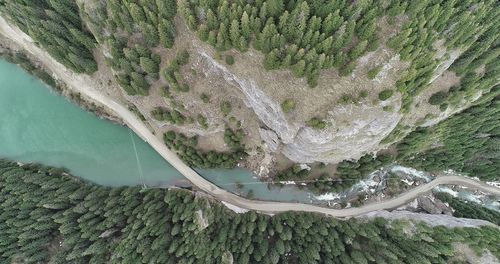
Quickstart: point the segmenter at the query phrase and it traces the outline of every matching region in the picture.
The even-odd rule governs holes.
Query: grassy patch
[[[380,92],[378,96],[381,101],[384,101],[388,99],[393,96],[394,91],[389,89],[387,89]]]
[[[369,71],[368,71],[367,75],[369,79],[373,80],[376,77],[383,67],[384,66],[378,66],[374,68]]]
[[[223,101],[220,106],[220,108],[221,110],[224,115],[225,116],[226,116],[231,112],[232,108],[231,104],[227,101]]]
[[[225,57],[225,62],[229,65],[233,65],[235,62],[235,60],[233,56],[229,55],[228,55],[226,56]]]
[[[205,103],[209,103],[210,101],[210,96],[205,93],[203,93],[200,95],[200,99]]]
[[[437,92],[432,95],[431,96],[428,101],[431,105],[441,105],[448,97],[448,93],[443,91],[438,91],[440,92]]]
[[[308,126],[309,126],[316,129],[322,129],[326,128],[328,124],[327,122],[316,117],[314,117],[312,118],[306,122]]]
[[[281,104],[282,110],[286,113],[288,113],[294,109],[295,109],[296,105],[295,101],[291,99],[287,99]]]

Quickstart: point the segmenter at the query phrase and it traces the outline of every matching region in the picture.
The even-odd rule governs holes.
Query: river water
[[[72,174],[101,185],[110,186],[133,186],[140,185],[150,187],[187,186],[191,185],[182,175],[128,128],[103,120],[73,104],[15,65],[0,59],[0,157],[23,162],[37,162],[47,165],[67,168]],[[255,178],[250,171],[237,168],[232,170],[196,169],[201,175],[215,184],[229,191],[245,196],[252,192],[252,199],[283,201],[292,201],[306,203],[326,204],[330,201],[336,203],[348,200],[357,195],[378,191],[379,184],[369,177],[342,193],[330,193],[319,196],[315,196],[292,185],[273,188]],[[423,173],[409,168],[395,166],[388,169],[405,169],[404,177],[421,178]],[[494,210],[499,210],[499,204],[481,201],[481,203]]]
[[[98,184],[109,186],[128,186],[143,185],[151,187],[183,186],[189,183],[182,175],[128,128],[111,123],[85,111],[51,90],[40,81],[25,72],[17,66],[0,59],[0,157],[23,162],[38,162],[48,165],[66,168],[73,174]],[[310,194],[293,186],[268,189],[268,185],[254,178],[251,172],[240,169],[231,170],[197,170],[207,179],[225,189],[246,196],[250,191],[255,199],[286,201],[312,202]],[[236,183],[242,183],[244,187],[239,189]]]

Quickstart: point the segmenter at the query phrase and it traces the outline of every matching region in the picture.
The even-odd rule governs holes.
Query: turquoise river
[[[128,128],[111,123],[85,111],[51,90],[40,81],[23,71],[20,67],[0,59],[0,157],[25,162],[39,162],[43,164],[67,168],[73,174],[99,184],[109,186],[127,186],[140,185],[151,187],[183,186],[189,183],[183,176]],[[256,199],[284,201],[319,202],[306,192],[290,184],[282,188],[269,188],[267,184],[259,182],[249,171],[238,169],[231,170],[197,170],[206,178],[221,187],[244,196],[251,192]],[[242,183],[244,187],[238,190],[236,183]]]

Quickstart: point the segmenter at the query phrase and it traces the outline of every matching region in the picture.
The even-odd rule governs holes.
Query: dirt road
[[[56,61],[45,51],[34,44],[30,37],[16,27],[10,26],[0,15],[0,34],[12,40],[25,50],[35,56],[60,79],[64,81],[70,89],[80,93],[98,104],[107,108],[119,117],[137,134],[148,143],[167,161],[200,189],[212,195],[219,200],[224,201],[242,208],[268,213],[274,213],[293,210],[322,213],[336,217],[350,217],[373,211],[395,208],[406,203],[440,184],[458,184],[473,187],[488,192],[500,195],[500,189],[471,179],[455,176],[447,176],[439,177],[431,182],[420,186],[391,200],[356,208],[342,209],[331,209],[307,204],[261,201],[245,199],[220,188],[205,179],[179,159],[176,154],[169,150],[161,140],[151,133],[147,126],[123,105],[94,89],[99,86],[89,75],[75,74]]]

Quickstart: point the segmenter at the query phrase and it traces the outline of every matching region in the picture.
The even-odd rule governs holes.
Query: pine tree
[[[147,22],[146,17],[141,7],[140,7],[135,3],[129,3],[128,6],[129,11],[131,16],[133,20],[136,24],[140,24],[142,22]]]
[[[211,9],[208,9],[207,14],[207,26],[209,30],[213,30],[218,29],[218,25],[219,25],[218,21],[215,15]]]
[[[140,60],[140,65],[143,70],[149,74],[154,74],[159,72],[159,68],[158,64],[149,58],[145,57],[141,57]]]
[[[215,31],[210,31],[208,37],[208,43],[213,46],[216,46],[217,44],[217,35]]]
[[[250,23],[248,15],[245,10],[241,18],[241,33],[243,37],[247,40],[250,38],[250,31],[251,33]]]
[[[368,43],[368,41],[366,40],[362,40],[364,41],[359,42],[354,48],[350,50],[349,54],[349,58],[353,61],[360,57],[363,54],[367,47]]]
[[[172,48],[174,43],[175,35],[175,29],[171,22],[167,20],[163,19],[159,25],[158,24],[159,41],[162,45],[163,47],[168,48]]]
[[[264,61],[264,66],[266,70],[271,70],[276,69],[280,66],[279,63],[279,58],[277,49],[275,49],[273,50],[267,54],[266,55]]]
[[[305,70],[306,66],[306,62],[304,60],[300,60],[299,62],[292,66],[293,72],[296,77],[303,77]]]
[[[239,24],[237,20],[233,20],[231,23],[229,31],[229,35],[232,43],[232,46],[238,47],[239,46],[240,36],[240,31]]]
[[[271,16],[276,17],[282,14],[282,13],[284,9],[284,4],[283,0],[268,0],[266,1],[267,9],[267,13]]]
[[[207,41],[208,39],[209,34],[208,27],[205,25],[203,24],[199,26],[198,31],[198,37],[203,41]]]

